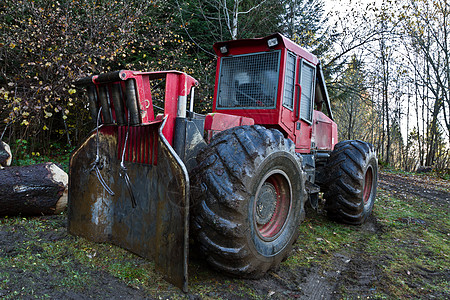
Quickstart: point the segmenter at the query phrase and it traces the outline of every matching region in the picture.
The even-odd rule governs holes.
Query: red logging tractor
[[[175,71],[153,72],[119,71],[82,78],[75,83],[87,90],[89,109],[98,126],[73,154],[70,163],[69,203],[68,224],[70,233],[95,241],[115,243],[145,258],[153,259],[157,268],[162,271],[170,282],[187,292],[189,239],[192,232],[194,243],[213,267],[228,274],[241,277],[254,278],[279,265],[288,255],[298,236],[298,228],[305,215],[305,202],[317,208],[320,191],[325,199],[325,209],[332,219],[351,224],[362,224],[372,211],[376,192],[378,168],[376,154],[372,145],[358,140],[337,142],[337,132],[320,63],[316,57],[279,33],[264,38],[238,40],[216,43],[214,49],[218,57],[212,114],[201,115],[194,112],[194,88],[199,83],[189,75]]]

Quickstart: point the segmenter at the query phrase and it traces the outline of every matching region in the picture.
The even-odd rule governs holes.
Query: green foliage
[[[349,140],[354,139],[367,140],[375,125],[374,123],[377,119],[375,110],[371,102],[366,80],[365,81],[366,73],[364,63],[352,55],[351,60],[341,76],[334,81],[329,90],[333,98],[332,106],[335,117],[339,121],[338,126],[338,136],[343,140]]]
[[[188,68],[181,68],[173,62],[182,63],[177,58],[182,56],[190,45],[172,31],[165,28],[171,21],[171,14],[163,1],[125,1],[101,2],[93,0],[81,1],[62,0],[53,2],[25,0],[21,1],[1,1],[0,6],[1,29],[0,34],[2,64],[0,71],[4,76],[0,78],[0,117],[3,123],[2,129],[9,123],[4,140],[10,142],[19,139],[26,139],[29,143],[27,150],[29,155],[33,152],[44,152],[52,143],[76,145],[92,127],[84,98],[80,97],[72,84],[74,80],[87,75],[127,68],[141,70],[181,69],[189,72]]]
[[[12,165],[21,166],[34,164],[48,162],[52,162],[59,163],[64,171],[68,173],[70,154],[75,148],[66,145],[62,145],[54,143],[49,145],[49,150],[51,151],[46,151],[47,154],[38,152],[30,151],[30,144],[27,140],[21,139],[17,139],[11,146],[12,151],[13,155],[13,160]]]
[[[325,15],[324,8],[325,2],[322,0],[307,0],[297,1],[293,0],[283,2],[284,6],[279,31],[286,35],[300,45],[308,49],[320,57],[329,50],[332,44],[333,38],[326,34],[326,26],[327,18]]]
[[[235,8],[238,13],[238,38],[247,38],[266,35],[273,32],[288,32],[285,22],[286,17],[294,8],[295,22],[289,24],[289,31],[303,45],[310,45],[315,38],[317,29],[321,27],[320,19],[323,13],[323,0],[303,1],[297,10],[293,2],[288,5],[275,0],[259,1],[229,1],[220,4],[205,0],[179,1],[123,1],[106,2],[93,0],[81,1],[62,0],[56,1],[7,0],[0,3],[0,56],[3,62],[0,67],[0,111],[0,131],[5,130],[5,141],[11,144],[19,139],[28,141],[28,145],[17,152],[22,163],[39,161],[32,152],[49,155],[50,145],[55,144],[72,146],[78,144],[93,127],[87,108],[87,100],[72,85],[74,80],[88,75],[120,69],[153,70],[177,69],[192,75],[200,81],[200,86],[196,91],[196,112],[210,112],[214,91],[215,57],[212,53],[212,43],[231,38],[230,18]]]

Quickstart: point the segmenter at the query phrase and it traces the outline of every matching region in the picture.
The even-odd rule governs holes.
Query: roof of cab
[[[300,46],[291,40],[279,33],[277,33],[261,38],[245,39],[237,40],[233,40],[222,42],[215,43],[213,46],[215,53],[220,57],[231,55],[233,55],[232,49],[241,48],[246,48],[259,47],[265,46],[267,52],[272,49],[278,49],[285,48],[294,53],[295,53],[315,65],[317,65],[319,61],[317,57]],[[278,41],[278,45],[268,48],[267,41],[276,37]],[[230,49],[230,53],[222,54],[219,47],[226,46]],[[250,50],[248,53],[252,53]]]

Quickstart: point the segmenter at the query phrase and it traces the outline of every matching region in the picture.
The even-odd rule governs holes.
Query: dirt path
[[[378,221],[377,216],[371,216],[367,222],[361,227],[353,227],[355,239],[352,246],[340,251],[335,252],[325,267],[314,266],[309,268],[295,270],[293,274],[282,269],[275,274],[267,275],[259,284],[253,283],[257,291],[268,287],[277,285],[275,278],[281,277],[281,282],[287,281],[291,284],[279,284],[278,288],[273,288],[275,298],[281,298],[285,295],[301,299],[376,298],[383,286],[379,281],[385,277],[380,268],[383,264],[383,260],[392,259],[381,255],[372,255],[367,248],[367,238],[375,236],[381,238],[386,231]],[[416,175],[404,175],[385,173],[380,173],[378,184],[380,192],[386,192],[406,201],[414,199],[424,200],[437,209],[444,209],[450,212],[450,181]],[[445,281],[450,279],[450,272],[448,269],[441,274]],[[421,219],[408,219],[400,218],[400,222],[419,222]],[[322,212],[312,212],[314,218],[319,216]],[[429,298],[435,298],[431,294]]]
[[[397,196],[406,200],[410,197],[419,197],[434,206],[443,208],[444,207],[448,208],[450,201],[450,182],[440,179],[427,176],[413,175],[404,175],[385,173],[381,173],[378,183],[378,186],[383,189],[392,192]]]
[[[366,255],[364,236],[367,234],[373,235],[380,231],[377,225],[375,218],[370,218],[367,223],[357,229],[357,239],[353,241],[353,245],[334,253],[325,267],[314,267],[309,269],[304,278],[304,282],[300,286],[303,293],[298,297],[301,299],[338,299],[342,297],[341,292],[344,287],[346,291],[346,296],[352,296],[364,298],[373,296],[373,291],[372,284],[378,280],[377,273],[377,263],[370,257]]]
[[[450,269],[444,246],[435,251],[431,244],[427,244],[423,232],[434,233],[445,244],[450,236],[448,221],[433,226],[434,215],[418,215],[422,208],[423,201],[427,202],[424,212],[431,207],[446,216],[450,210],[450,182],[424,176],[400,175],[384,173],[379,176],[379,191],[373,216],[362,226],[348,226],[328,221],[323,210],[309,210],[291,257],[277,269],[256,280],[232,279],[212,271],[193,250],[189,265],[190,293],[184,294],[163,280],[148,261],[111,246],[96,244],[68,235],[66,229],[66,215],[35,218],[0,218],[0,298],[9,299],[170,299],[174,298],[203,299],[314,299],[403,298],[444,299],[450,297],[446,283],[450,282]],[[418,207],[417,212],[411,218],[403,205],[410,205],[408,209]],[[412,262],[423,259],[423,264],[401,263],[409,258]],[[435,261],[427,261],[428,256],[435,256]],[[404,250],[407,256],[396,256]]]

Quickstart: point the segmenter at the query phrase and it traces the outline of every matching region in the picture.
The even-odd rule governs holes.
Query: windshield
[[[218,86],[218,95],[217,108],[274,108],[276,104],[276,100],[278,85],[280,51],[273,51],[271,52],[258,53],[247,55],[242,55],[222,58],[221,63],[220,74]]]

